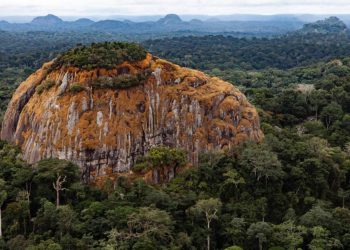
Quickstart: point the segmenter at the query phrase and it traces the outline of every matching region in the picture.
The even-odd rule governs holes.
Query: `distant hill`
[[[169,14],[167,15],[163,18],[159,19],[157,23],[164,25],[168,25],[179,24],[183,23],[182,19],[177,15],[175,14]]]
[[[32,20],[31,23],[31,24],[38,25],[53,25],[62,24],[63,22],[63,20],[56,16],[51,14],[47,14],[49,15],[37,17]]]
[[[304,25],[302,29],[298,31],[298,33],[307,34],[316,33],[320,34],[333,33],[346,33],[348,30],[346,24],[336,17],[329,17],[329,18],[322,20],[317,21],[313,23],[309,23]]]
[[[88,26],[93,24],[95,22],[87,18],[81,18],[77,20],[73,22],[71,22],[77,25],[84,26]]]
[[[113,20],[103,20],[105,21],[101,21],[91,24],[90,27],[91,28],[99,30],[107,30],[105,31],[111,30],[111,31],[116,29],[121,30],[126,30],[130,25],[126,22],[119,21]]]

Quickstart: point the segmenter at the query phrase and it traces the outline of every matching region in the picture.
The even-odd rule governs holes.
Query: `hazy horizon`
[[[350,14],[318,14],[306,13],[302,14],[294,13],[263,14],[253,14],[255,13],[239,14],[236,13],[220,15],[200,14],[189,14],[167,13],[163,15],[160,14],[156,15],[149,14],[149,15],[98,15],[68,15],[66,16],[53,13],[45,13],[47,14],[39,15],[0,15],[0,20],[17,23],[21,23],[30,22],[34,18],[39,16],[54,15],[60,18],[64,21],[74,21],[80,18],[88,18],[92,20],[97,21],[109,19],[121,20],[142,21],[155,21],[163,17],[168,14],[175,14],[181,17],[183,20],[188,21],[195,18],[197,19],[206,20],[213,18],[219,18],[224,21],[233,20],[252,20],[255,18],[265,18],[279,16],[295,16],[307,20],[309,17],[311,20],[315,20],[318,18],[323,18],[331,16],[346,17],[346,19],[350,19]]]
[[[222,15],[247,14],[273,15],[278,14],[313,14],[322,15],[326,13],[327,15],[334,14],[350,14],[350,2],[346,0],[335,0],[331,2],[322,0],[251,0],[241,1],[223,0],[219,1],[201,0],[181,0],[177,1],[169,0],[155,0],[151,1],[147,0],[101,0],[97,2],[93,0],[78,0],[74,1],[62,0],[54,0],[50,1],[42,0],[12,0],[11,3],[0,3],[0,16],[40,16],[49,13],[59,16],[116,16],[120,15],[131,16],[143,16],[164,15],[168,13],[176,13],[180,15],[207,15],[211,16]]]

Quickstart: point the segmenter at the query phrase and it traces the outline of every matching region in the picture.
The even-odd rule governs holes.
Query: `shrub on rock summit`
[[[94,43],[89,46],[79,46],[68,51],[64,53],[58,57],[53,65],[54,68],[58,68],[64,65],[82,68],[83,69],[105,68],[110,69],[121,63],[125,61],[133,62],[142,60],[146,58],[147,53],[145,49],[139,45],[135,43],[117,42],[107,42],[103,43]]]

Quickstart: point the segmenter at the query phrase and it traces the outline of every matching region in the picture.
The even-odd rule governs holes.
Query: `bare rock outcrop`
[[[148,54],[144,60],[136,62],[125,62],[110,69],[99,68],[91,70],[68,66],[52,68],[52,62],[45,65],[20,85],[14,94],[6,112],[1,132],[1,138],[22,147],[24,159],[31,163],[50,157],[70,160],[81,166],[86,182],[96,177],[116,173],[129,173],[137,157],[144,154],[152,147],[159,145],[186,149],[190,161],[195,165],[200,152],[215,149],[231,148],[246,140],[260,141],[263,135],[260,129],[259,118],[255,108],[249,103],[244,95],[234,86],[217,78],[212,78],[199,71],[184,68]],[[120,79],[136,75],[140,82],[124,88],[115,88],[97,84],[111,81],[115,78]]]

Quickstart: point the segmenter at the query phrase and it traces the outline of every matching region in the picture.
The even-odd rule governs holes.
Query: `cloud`
[[[152,15],[172,13],[185,14],[205,14],[209,15],[246,13],[263,14],[290,13],[340,14],[350,13],[350,4],[349,0],[286,0],[184,0],[73,0],[11,0],[11,4],[4,4],[0,3],[0,16],[17,15],[43,15],[50,13],[62,16],[82,15],[97,15],[101,16],[116,15]]]

